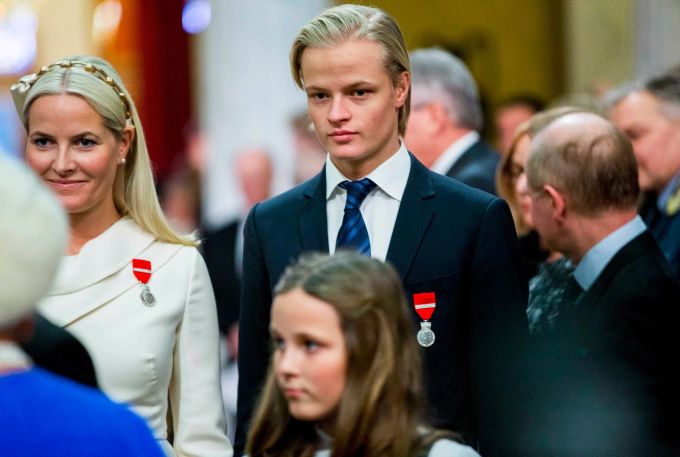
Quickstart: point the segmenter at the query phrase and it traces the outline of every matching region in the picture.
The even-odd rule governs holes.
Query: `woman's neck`
[[[85,244],[89,241],[95,238],[105,231],[121,218],[121,216],[114,207],[113,211],[99,212],[92,214],[69,214],[69,221],[70,226],[69,233],[69,241],[67,249],[67,255],[77,255]]]

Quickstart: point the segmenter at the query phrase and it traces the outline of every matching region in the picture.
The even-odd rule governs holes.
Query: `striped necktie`
[[[352,248],[363,254],[370,256],[371,252],[370,247],[370,243],[367,229],[360,211],[360,206],[365,198],[377,185],[368,178],[364,178],[357,181],[343,181],[338,185],[347,191],[347,195],[342,224],[339,230],[336,243],[336,249],[344,247]]]

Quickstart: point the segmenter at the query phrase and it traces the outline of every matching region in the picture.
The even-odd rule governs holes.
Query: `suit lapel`
[[[435,194],[434,187],[427,169],[411,155],[411,167],[407,183],[398,213],[387,254],[386,260],[394,265],[403,281],[405,280],[414,258],[434,214],[434,198]]]
[[[306,183],[303,190],[304,202],[299,212],[299,223],[301,240],[303,251],[312,251],[329,252],[326,210],[326,189],[325,166],[320,173]]]

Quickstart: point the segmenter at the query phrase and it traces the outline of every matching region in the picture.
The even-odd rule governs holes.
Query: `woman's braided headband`
[[[116,82],[105,71],[93,64],[80,61],[73,61],[63,60],[41,68],[39,72],[21,77],[18,82],[12,85],[10,89],[13,97],[16,108],[20,115],[27,95],[31,88],[37,81],[41,77],[55,68],[81,68],[107,84],[116,92],[124,106],[126,119],[131,119],[131,110],[129,101],[125,93]]]

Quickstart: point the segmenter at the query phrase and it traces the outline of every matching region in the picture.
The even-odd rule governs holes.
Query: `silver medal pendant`
[[[147,284],[141,284],[142,292],[141,290],[140,297],[143,304],[150,307],[155,305],[156,301],[154,296],[151,292]]]
[[[435,340],[435,335],[431,328],[431,323],[426,321],[420,323],[421,327],[417,334],[417,340],[419,344],[423,347],[428,347],[432,346]]]

